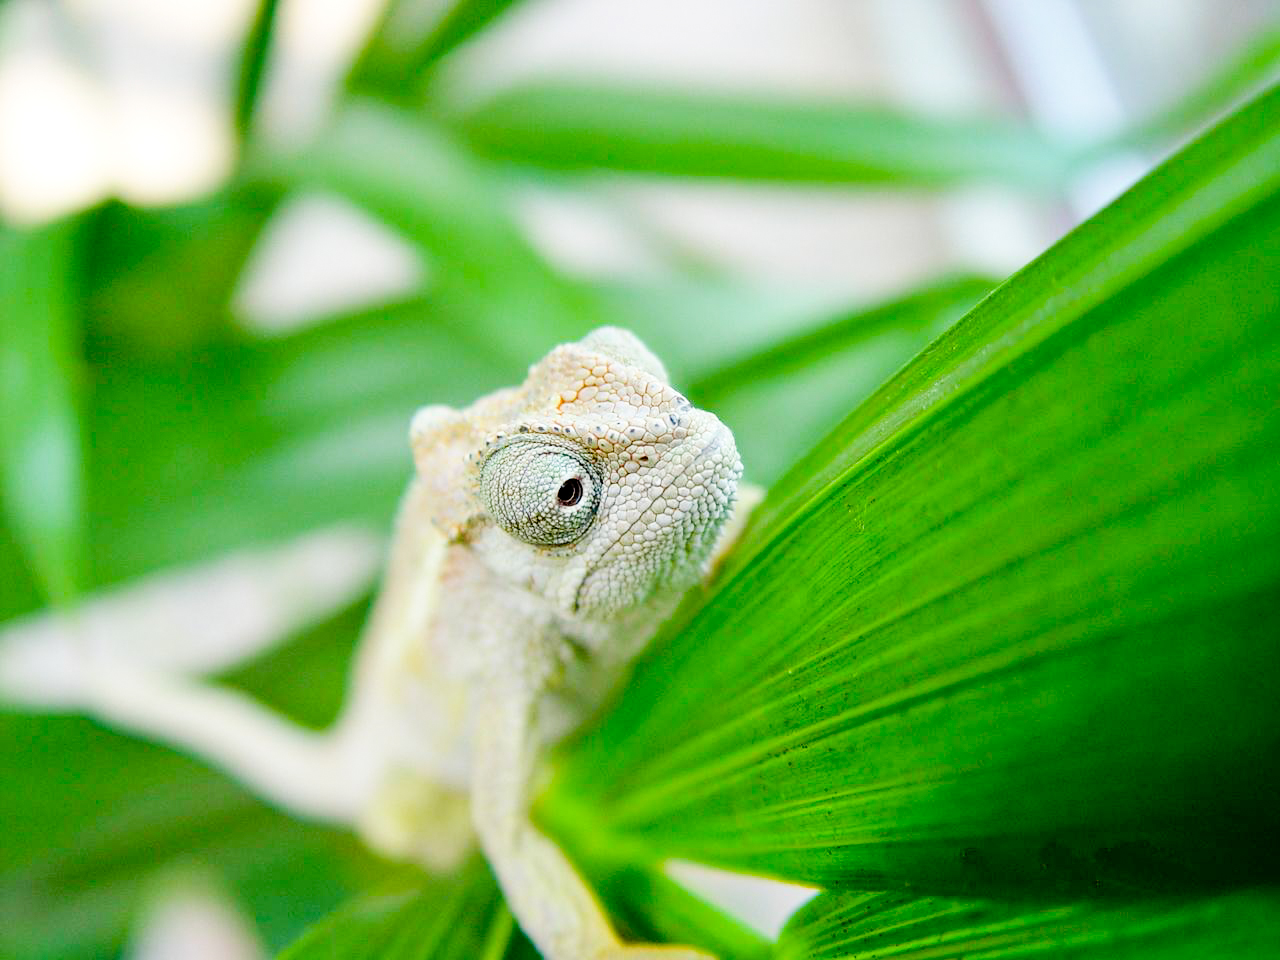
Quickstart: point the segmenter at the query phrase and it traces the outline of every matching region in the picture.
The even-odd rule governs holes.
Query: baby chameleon
[[[662,363],[632,334],[603,327],[576,343],[557,347],[531,369],[524,384],[485,396],[463,411],[431,405],[414,415],[410,432],[416,472],[400,510],[387,575],[359,649],[350,696],[335,727],[322,735],[297,729],[240,694],[117,662],[94,663],[86,707],[110,723],[139,731],[201,754],[282,807],[299,814],[354,825],[375,849],[437,869],[457,864],[477,838],[522,929],[548,960],[688,960],[706,956],[690,948],[623,945],[567,857],[530,821],[531,789],[547,746],[573,729],[609,690],[688,587],[707,573],[713,554],[727,537],[742,468],[732,434],[714,415],[695,408],[669,385]]]

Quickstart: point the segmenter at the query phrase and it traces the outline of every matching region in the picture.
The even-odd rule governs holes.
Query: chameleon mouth
[[[578,613],[581,607],[584,594],[592,578],[608,561],[615,552],[624,537],[639,525],[654,520],[653,506],[660,499],[676,484],[687,477],[689,473],[704,464],[708,458],[727,444],[733,445],[732,431],[717,421],[715,430],[711,438],[687,464],[667,481],[657,492],[652,495],[639,514],[599,555],[595,561],[588,566],[579,583],[572,604],[572,612]]]

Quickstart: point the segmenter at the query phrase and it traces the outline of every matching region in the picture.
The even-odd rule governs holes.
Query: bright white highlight
[[[283,546],[234,553],[203,566],[156,574],[94,596],[72,615],[41,614],[0,624],[0,697],[40,709],[76,708],[82,703],[84,663],[87,656],[183,675],[202,675],[230,668],[281,643],[293,633],[354,601],[369,586],[382,560],[382,540],[358,528],[340,527],[310,534]]]
[[[66,62],[39,52],[0,59],[0,212],[18,222],[34,222],[51,219],[100,200],[108,192],[111,172],[107,157],[108,131],[104,116],[102,98],[89,79]]]
[[[818,889],[757,876],[728,871],[682,860],[670,860],[663,865],[664,872],[681,885],[741,920],[757,932],[770,939],[776,939],[787,921],[795,911],[817,895]]]

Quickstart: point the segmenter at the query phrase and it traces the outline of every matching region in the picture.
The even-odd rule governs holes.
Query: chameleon
[[[87,654],[82,708],[105,723],[183,748],[223,769],[269,802],[297,815],[353,827],[374,850],[436,871],[458,866],[478,842],[517,922],[546,960],[707,960],[694,948],[623,943],[569,858],[532,822],[530,803],[551,746],[578,727],[623,680],[627,669],[688,588],[700,581],[743,524],[754,490],[738,490],[743,467],[731,432],[714,414],[695,407],[672,387],[663,364],[635,335],[617,327],[601,327],[575,343],[560,345],[531,367],[523,384],[485,395],[463,410],[432,404],[416,411],[408,431],[415,471],[399,510],[383,582],[356,651],[349,691],[337,720],[327,731],[302,730],[242,693],[115,657]]]

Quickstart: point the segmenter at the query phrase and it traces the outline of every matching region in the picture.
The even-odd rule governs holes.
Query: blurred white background
[[[894,104],[934,114],[1024,116],[1053,134],[1102,136],[1150,113],[1190,88],[1278,12],[1274,0],[951,0],[533,0],[498,23],[447,63],[449,86],[462,99],[480,97],[533,78],[573,76]],[[230,112],[236,49],[254,13],[253,0],[174,3],[165,0],[10,0],[0,25],[0,213],[19,222],[53,217],[113,194],[137,204],[169,204],[208,193],[229,174],[235,147]],[[644,271],[652,238],[731,272],[867,299],[937,275],[940,268],[972,268],[1005,276],[1133,180],[1154,158],[1134,156],[1077,185],[1064,208],[991,187],[940,196],[830,188],[801,189],[636,178],[599,185],[600,207],[530,189],[521,206],[529,232],[550,257],[585,274]],[[288,324],[331,308],[378,300],[419,283],[421,267],[391,237],[330,198],[310,198],[287,207],[258,257],[240,302],[249,323]],[[258,133],[269,141],[301,140],[322,121],[326,105],[380,8],[378,0],[284,0]],[[440,0],[408,6],[426,20],[439,14]]]

